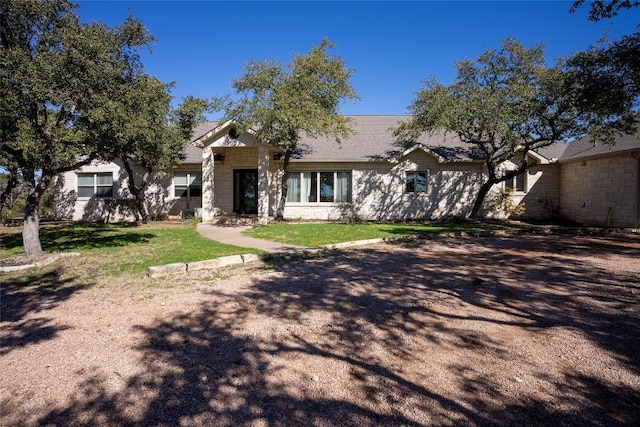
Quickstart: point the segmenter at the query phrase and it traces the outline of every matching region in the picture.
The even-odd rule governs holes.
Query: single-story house
[[[479,187],[486,172],[481,153],[452,134],[424,135],[408,150],[397,145],[391,130],[409,116],[351,116],[354,133],[339,144],[331,138],[302,138],[301,149],[291,161],[284,217],[292,219],[345,220],[353,219],[372,220],[417,219],[468,215]],[[640,139],[628,135],[613,146],[593,146],[587,138],[569,143],[558,144],[529,154],[533,167],[526,173],[494,187],[485,204],[485,215],[501,217],[505,210],[490,208],[492,197],[507,189],[513,204],[526,206],[522,218],[542,219],[560,215],[579,222],[619,227],[637,227],[639,216]],[[254,215],[264,222],[274,216],[281,186],[282,161],[279,149],[255,139],[251,131],[237,136],[233,123],[206,122],[197,127],[179,163],[170,171],[156,173],[148,193],[154,216],[195,216],[207,221],[227,215]],[[132,216],[132,206],[123,169],[117,162],[92,164],[60,176],[57,182],[58,217],[78,220],[119,220]],[[507,161],[505,169],[515,166]]]

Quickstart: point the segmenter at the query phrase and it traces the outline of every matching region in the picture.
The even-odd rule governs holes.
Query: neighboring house
[[[351,116],[354,133],[339,144],[335,140],[302,138],[300,152],[291,160],[285,218],[296,219],[343,220],[354,219],[379,220],[437,218],[468,215],[486,172],[481,153],[473,146],[462,142],[451,134],[420,137],[417,144],[407,149],[399,148],[392,135],[392,128],[408,116]],[[207,221],[226,215],[255,215],[263,222],[275,214],[280,188],[282,161],[278,148],[257,141],[250,132],[236,136],[233,123],[208,122],[198,126],[181,162],[171,171],[158,173],[150,192],[154,215],[198,216]],[[60,205],[60,216],[77,220],[116,219],[131,216],[131,205],[126,187],[126,175],[117,163],[92,165],[63,175],[58,183]],[[502,190],[509,189],[513,203],[526,205],[523,217],[541,219],[573,212],[563,200],[563,168],[571,163],[562,156],[572,144],[558,144],[530,154],[530,163],[536,164],[527,173],[495,187],[487,202]],[[616,226],[622,218],[617,212],[614,219],[609,218],[607,225]],[[637,189],[637,159],[634,182],[627,185]],[[505,212],[495,211],[485,214],[500,217]],[[631,144],[640,149],[637,137]],[[504,168],[515,167],[508,161]]]

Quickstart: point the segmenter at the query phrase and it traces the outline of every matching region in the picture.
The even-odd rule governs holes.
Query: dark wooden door
[[[257,169],[239,169],[234,171],[234,212],[241,214],[258,214],[258,173]]]

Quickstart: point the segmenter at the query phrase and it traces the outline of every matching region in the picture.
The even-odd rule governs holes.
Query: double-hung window
[[[78,173],[77,177],[78,187],[77,186],[78,193],[78,197],[91,197],[108,198],[113,197],[113,177],[111,172],[106,173]]]
[[[405,186],[405,193],[419,193],[427,191],[427,172],[422,172],[410,171],[406,173]]]
[[[291,172],[287,181],[288,190],[287,193],[287,202],[302,202],[306,203],[323,202],[351,202],[351,195],[352,191],[351,182],[351,172],[347,171],[332,171],[330,172]]]
[[[526,192],[526,173],[522,173],[506,180],[505,183],[505,189],[507,190],[519,192]]]
[[[202,184],[201,173],[197,172],[183,172],[181,173],[174,173],[174,193],[175,197],[201,197],[202,191]]]

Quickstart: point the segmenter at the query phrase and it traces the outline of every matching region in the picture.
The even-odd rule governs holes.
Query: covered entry
[[[235,169],[233,183],[234,200],[233,211],[239,214],[258,214],[258,169]]]

